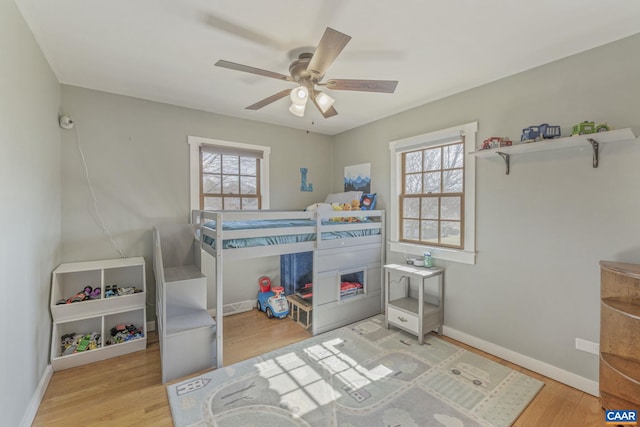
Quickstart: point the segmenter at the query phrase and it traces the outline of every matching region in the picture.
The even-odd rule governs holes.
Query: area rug
[[[415,337],[393,328],[387,330],[381,315],[313,337],[252,359],[206,373],[167,387],[174,426],[247,426],[266,427],[311,426],[369,427],[378,426],[439,426],[451,427],[474,426],[510,426],[543,386],[542,382],[475,354],[429,334],[423,345],[419,345]]]

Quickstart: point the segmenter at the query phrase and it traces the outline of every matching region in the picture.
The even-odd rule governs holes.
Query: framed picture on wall
[[[357,164],[359,165],[346,166],[344,169],[344,191],[361,191],[364,193],[369,193],[371,189],[370,167],[370,163]]]

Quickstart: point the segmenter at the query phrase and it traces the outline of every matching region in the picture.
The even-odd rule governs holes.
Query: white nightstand
[[[441,334],[444,317],[444,268],[428,268],[394,264],[384,265],[385,279],[385,327],[389,329],[390,324],[411,333],[417,335],[419,344],[423,343],[424,334],[433,330]],[[425,286],[429,279],[437,279],[437,289],[434,298],[429,301],[425,301]],[[411,295],[411,284],[417,283],[417,296]]]

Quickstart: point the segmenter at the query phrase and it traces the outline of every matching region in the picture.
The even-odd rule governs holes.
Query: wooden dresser
[[[601,309],[599,381],[600,399],[602,407],[606,409],[634,409],[640,411],[640,265],[605,261],[601,261]]]

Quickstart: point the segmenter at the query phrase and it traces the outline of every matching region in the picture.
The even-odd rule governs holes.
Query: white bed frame
[[[191,223],[196,226],[202,249],[215,259],[216,301],[216,316],[222,317],[224,288],[223,279],[224,260],[233,260],[307,252],[313,252],[313,276],[314,290],[312,318],[312,331],[314,335],[363,319],[382,312],[383,306],[382,271],[385,246],[385,234],[384,211],[334,211],[323,213],[303,211],[201,211],[193,210]],[[293,234],[316,234],[316,239],[312,241],[264,246],[224,249],[222,244],[225,240],[286,235]],[[316,221],[314,226],[237,230],[224,230],[220,225],[226,222],[270,219],[308,219]],[[363,270],[365,279],[364,293],[347,298],[340,298],[340,275]],[[377,229],[379,234],[356,237],[347,237],[321,240],[323,232],[362,230]],[[217,343],[217,367],[223,367],[223,322],[218,320],[216,333]],[[356,218],[367,217],[374,221],[366,222],[341,222],[321,223],[331,218]],[[208,236],[216,240],[216,249],[203,242],[203,236]],[[216,221],[216,229],[202,226],[212,220]]]

